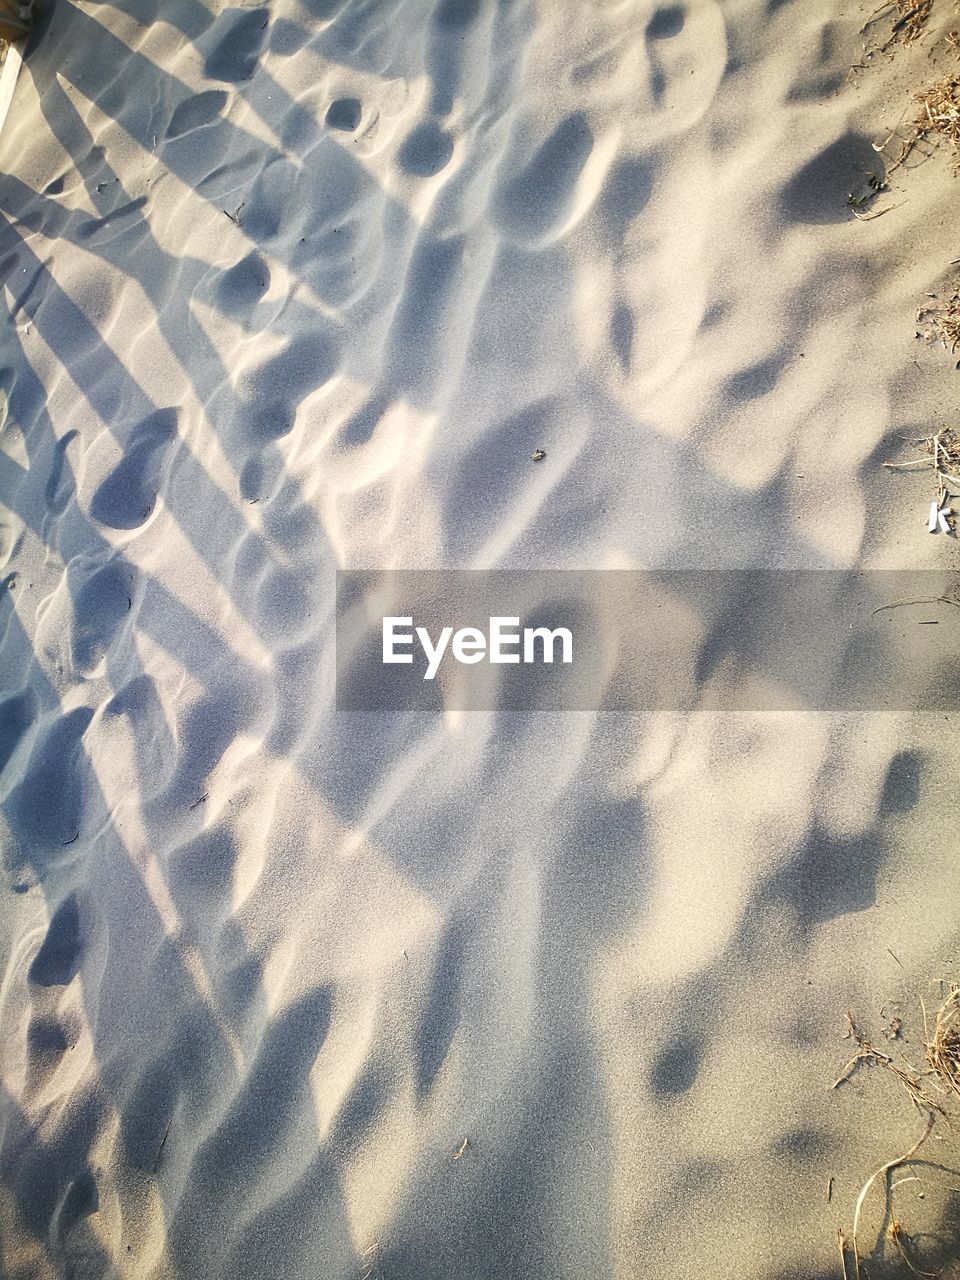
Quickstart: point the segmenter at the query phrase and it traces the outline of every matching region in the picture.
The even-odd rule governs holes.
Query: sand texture
[[[334,703],[334,576],[337,568],[955,568],[956,540],[926,533],[929,478],[880,465],[957,414],[957,356],[916,338],[915,308],[960,271],[960,186],[947,148],[926,141],[856,215],[847,198],[898,155],[873,149],[914,114],[911,94],[960,63],[944,36],[960,23],[953,0],[938,0],[921,38],[860,62],[865,38],[890,36],[893,11],[860,36],[873,5],[811,0],[343,0],[55,0],[27,51],[0,144],[0,407],[0,1272],[3,1276],[229,1280],[840,1280],[837,1238],[868,1175],[916,1141],[923,1120],[889,1074],[865,1067],[837,1091],[849,1009],[877,1044],[897,1009],[904,1053],[922,1056],[918,997],[960,974],[955,715],[817,712],[718,716],[701,706],[657,715],[345,715]],[[895,1196],[922,1270],[959,1274],[958,1147],[940,1125]],[[910,1274],[887,1241],[879,1193],[863,1207],[862,1245],[870,1280]],[[960,609],[925,616],[956,627]]]

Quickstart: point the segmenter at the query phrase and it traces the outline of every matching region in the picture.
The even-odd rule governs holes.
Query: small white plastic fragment
[[[931,503],[928,520],[928,531],[932,533],[937,532],[939,510],[936,503]]]
[[[952,531],[947,516],[947,512],[941,509],[938,513],[938,522],[940,530],[947,535]]]

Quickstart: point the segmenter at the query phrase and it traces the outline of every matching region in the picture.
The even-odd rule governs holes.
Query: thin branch
[[[858,1197],[855,1208],[852,1235],[855,1271],[855,1280],[859,1280],[861,1274],[858,1241],[858,1232],[860,1217],[865,1199],[875,1181],[879,1178],[885,1178],[889,1172],[911,1160],[929,1138],[935,1123],[935,1115],[930,1113],[923,1133],[919,1139],[905,1154],[890,1161],[879,1168],[865,1183]]]

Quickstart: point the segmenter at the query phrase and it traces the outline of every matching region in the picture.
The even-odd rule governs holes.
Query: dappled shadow
[[[3,1177],[37,1249],[84,1275],[108,1274],[113,1261],[86,1220],[146,1185],[171,1267],[181,1275],[364,1274],[345,1189],[350,1159],[382,1121],[401,1086],[374,1046],[358,1048],[356,1071],[325,1131],[314,1117],[312,1083],[336,1045],[339,987],[318,972],[281,1008],[237,915],[242,856],[237,816],[206,817],[212,777],[243,742],[295,772],[299,799],[365,838],[438,915],[431,961],[400,1021],[412,1044],[412,1124],[430,1157],[415,1163],[406,1193],[416,1205],[377,1258],[384,1275],[426,1278],[483,1272],[506,1276],[610,1273],[611,1120],[592,1022],[590,970],[645,910],[651,886],[647,813],[639,798],[611,798],[606,785],[632,748],[629,726],[593,728],[579,744],[588,795],[564,804],[568,740],[556,729],[517,727],[505,710],[452,761],[445,727],[431,716],[384,721],[336,716],[329,678],[333,577],[344,552],[285,450],[296,430],[351,457],[366,447],[397,400],[451,423],[450,386],[483,330],[511,349],[572,344],[574,273],[559,236],[596,140],[586,113],[568,115],[491,190],[498,238],[472,276],[470,230],[416,220],[351,149],[370,104],[338,90],[320,113],[294,98],[263,65],[263,52],[312,52],[377,75],[402,63],[403,33],[391,6],[308,3],[295,20],[235,6],[214,17],[199,4],[140,0],[117,10],[145,25],[161,19],[179,30],[210,83],[199,92],[120,39],[97,16],[112,5],[61,6],[28,68],[67,168],[37,192],[23,174],[3,177],[0,259],[12,305],[0,377],[28,462],[0,453],[0,478],[12,515],[63,574],[31,633],[23,578],[8,582],[0,603],[6,671],[0,726],[9,885],[43,905],[46,923],[20,983],[33,1002],[24,1037],[29,1099],[4,1098]],[[756,555],[785,512],[778,480],[750,493],[720,479],[687,449],[644,426],[584,373],[575,385],[593,429],[664,484],[627,520],[650,528],[635,540],[656,564],[682,563],[702,547],[682,508],[694,492],[717,513],[716,556]],[[527,1071],[492,1064],[495,1087],[470,1075],[462,1095],[479,1110],[503,1093],[495,1153],[478,1138],[451,1175],[450,1154],[429,1128],[425,1112],[458,1068],[460,1045],[504,997],[481,992],[485,953],[465,883],[481,883],[490,926],[516,943],[516,985],[528,984],[540,1024],[524,1031]],[[523,502],[523,484],[501,458],[564,440],[568,401],[540,394],[455,448],[460,457],[438,519],[441,551],[457,562],[476,556],[474,510],[506,516]],[[436,179],[452,162],[451,112],[480,41],[502,56],[504,103],[520,52],[496,48],[511,7],[443,1],[424,17],[431,118],[403,135],[395,165],[406,179]],[[880,838],[843,845],[816,832],[764,894],[794,911],[801,931],[871,903],[885,848]],[[117,288],[137,288],[171,362],[170,399],[145,392],[131,334],[103,334],[93,302],[60,278],[61,255]],[[161,519],[219,589],[208,611],[137,557],[131,540]],[[671,1036],[645,1079],[656,1101],[672,1106],[695,1086],[711,1027],[705,1022]],[[652,198],[655,163],[628,157],[615,165],[598,200],[598,219],[610,243]],[[172,188],[230,249],[224,266],[169,248],[164,191]],[[109,805],[98,775],[98,740],[122,726],[132,755],[128,814]],[[786,202],[791,219],[821,220],[844,157],[829,157]],[[149,181],[93,137],[77,104],[82,95],[135,142]],[[554,490],[558,527],[574,529],[607,498],[571,473]],[[733,376],[724,394],[744,402],[772,390],[787,360],[779,353]],[[357,407],[333,428],[310,398],[342,377],[362,388]],[[78,470],[77,447],[102,427],[116,456],[91,489]],[[901,759],[885,794],[883,814],[905,812],[919,785],[919,764]],[[63,393],[36,373],[35,338],[60,365],[78,425],[62,432]],[[192,692],[171,711],[149,653],[170,655]],[[685,30],[682,6],[653,9],[644,38],[667,43]],[[515,912],[522,861],[532,849],[538,871],[535,901]],[[262,124],[283,121],[272,141],[230,118],[234,93]],[[617,358],[629,366],[634,318],[625,306],[614,321]],[[224,643],[231,618],[243,619],[263,660]],[[463,788],[480,786],[490,806],[472,827],[463,821]],[[270,831],[259,854],[285,862],[295,838]],[[789,530],[779,552],[822,562]],[[110,1162],[98,1145],[110,1116],[117,1122]],[[229,324],[236,360],[210,335]],[[707,1166],[685,1170],[691,1184],[710,1180]],[[29,1110],[42,1091],[50,1099],[40,1121]],[[116,1245],[137,1252],[124,1221]],[[803,1154],[817,1135],[789,1140]]]

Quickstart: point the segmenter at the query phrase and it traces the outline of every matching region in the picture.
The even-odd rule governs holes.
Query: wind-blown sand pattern
[[[954,362],[914,340],[913,309],[957,258],[957,186],[945,154],[903,166],[883,217],[855,220],[846,199],[909,102],[953,13],[935,11],[928,40],[851,77],[865,12],[812,0],[555,3],[548,0],[287,0],[231,8],[205,0],[57,0],[27,57],[0,143],[0,269],[8,307],[2,347],[2,889],[0,1269],[8,1276],[230,1277],[821,1280],[840,1275],[835,1236],[867,1175],[918,1137],[918,1119],[890,1082],[865,1077],[829,1091],[846,1055],[844,1012],[903,1002],[957,971],[954,720],[938,715],[593,715],[345,716],[333,708],[333,582],[337,567],[953,567],[955,543],[925,534],[923,481],[880,469],[900,438],[931,434],[956,410]],[[903,1211],[942,1266],[957,1258],[956,1203],[928,1167]]]

